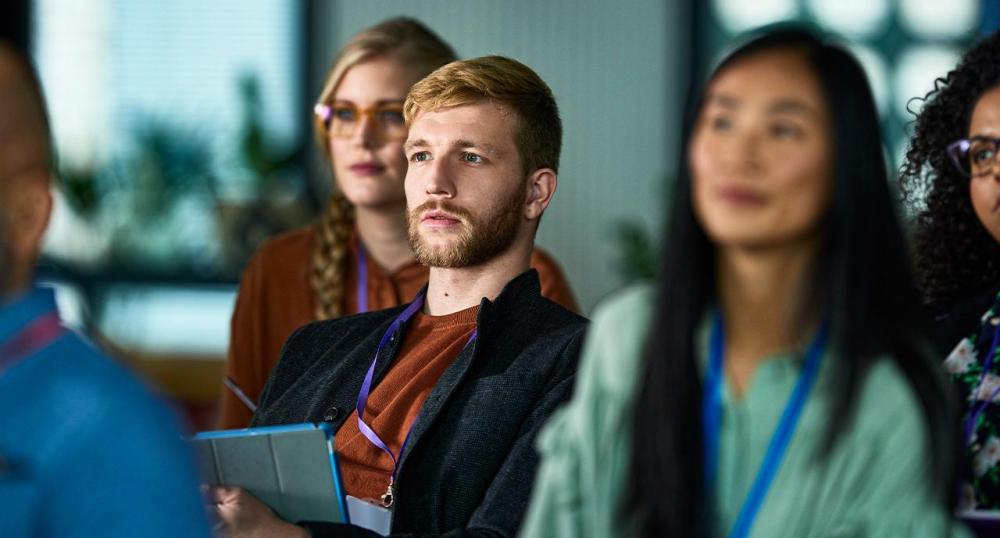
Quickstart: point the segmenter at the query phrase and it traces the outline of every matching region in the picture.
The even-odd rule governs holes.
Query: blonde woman
[[[231,336],[219,428],[240,428],[249,425],[255,404],[288,336],[297,328],[312,321],[392,307],[413,299],[428,280],[428,269],[416,262],[408,244],[403,182],[407,167],[402,147],[407,134],[401,109],[409,87],[435,69],[457,58],[453,50],[420,22],[406,18],[393,18],[361,31],[341,49],[316,105],[316,137],[331,165],[336,187],[327,209],[315,225],[274,238],[263,245],[245,271],[232,320]],[[550,256],[536,248],[530,264],[539,271],[543,295],[575,312],[577,306],[561,270]]]

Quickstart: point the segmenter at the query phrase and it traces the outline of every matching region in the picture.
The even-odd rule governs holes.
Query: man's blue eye
[[[417,152],[411,156],[410,160],[414,162],[421,162],[429,160],[429,155],[425,152]]]
[[[467,152],[462,154],[462,160],[471,163],[480,163],[483,161],[482,157],[476,154]]]

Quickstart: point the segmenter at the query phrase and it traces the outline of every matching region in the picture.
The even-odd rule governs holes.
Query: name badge
[[[384,506],[376,501],[358,498],[350,495],[346,495],[347,505],[350,523],[357,526],[370,530],[383,536],[389,535],[390,531],[392,513],[390,509]]]

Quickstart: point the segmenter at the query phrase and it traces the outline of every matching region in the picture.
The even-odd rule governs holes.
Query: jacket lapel
[[[537,273],[534,269],[530,269],[508,283],[498,296],[495,303],[483,297],[477,318],[477,338],[472,344],[463,350],[451,365],[444,372],[425,401],[413,424],[409,440],[400,459],[400,469],[396,475],[399,482],[407,457],[418,445],[422,437],[434,423],[449,400],[467,375],[474,361],[481,357],[485,351],[480,351],[484,345],[493,345],[493,334],[501,331],[505,322],[504,317],[523,308],[540,294],[540,288]]]

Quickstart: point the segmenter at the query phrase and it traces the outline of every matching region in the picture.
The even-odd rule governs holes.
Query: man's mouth
[[[460,218],[444,211],[438,210],[424,212],[421,217],[421,223],[430,227],[445,228],[459,225],[462,222]]]

